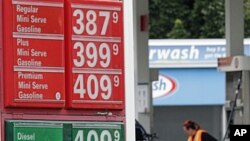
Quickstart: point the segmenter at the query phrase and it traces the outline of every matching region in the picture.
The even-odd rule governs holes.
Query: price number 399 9
[[[113,56],[118,56],[119,52],[119,48],[118,44],[115,43],[111,45],[112,47],[107,43],[101,43],[98,45],[95,44],[97,43],[91,42],[87,43],[85,47],[82,42],[75,42],[73,48],[76,52],[76,57],[73,58],[73,62],[76,67],[83,67],[85,64],[88,65],[84,67],[89,67],[93,68],[99,66],[102,68],[107,68],[109,67],[111,62],[111,58],[112,54],[115,55]],[[112,53],[111,55],[111,51]]]

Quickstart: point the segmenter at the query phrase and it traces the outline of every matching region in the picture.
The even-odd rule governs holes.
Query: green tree
[[[180,19],[176,19],[174,25],[174,27],[172,29],[167,35],[168,38],[187,38],[188,36],[188,34],[183,25],[183,23]]]
[[[170,32],[171,31],[175,21],[178,18],[184,20],[182,21],[186,21],[188,16],[190,12],[190,5],[191,7],[194,0],[149,0],[150,22],[149,28],[150,32],[150,38],[167,38],[168,32]],[[186,27],[186,22],[183,22],[183,26]],[[191,6],[190,4],[191,2]]]
[[[149,30],[150,31],[149,35],[151,39],[158,38],[225,38],[225,0],[149,0],[149,9],[150,13]],[[250,0],[244,0],[244,26],[245,38],[250,38]],[[186,34],[180,36],[179,34],[177,37],[177,33],[180,34],[176,30],[180,30],[179,28]],[[177,24],[178,19],[181,19],[181,27],[176,28]]]
[[[189,28],[191,33],[192,34],[190,38],[220,38],[224,37],[225,33],[225,15],[224,0],[211,0],[207,1],[201,0],[196,0],[194,3],[194,7],[191,12],[189,22],[191,23]]]
[[[250,0],[244,0],[244,30],[245,38],[250,37]]]

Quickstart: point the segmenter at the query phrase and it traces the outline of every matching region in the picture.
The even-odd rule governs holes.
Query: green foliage
[[[250,0],[244,0],[244,15],[245,13],[244,22],[244,27],[245,37],[250,37]]]
[[[225,0],[149,0],[150,22],[149,20],[150,39],[159,38],[219,38],[225,38]],[[250,0],[244,0],[245,13],[245,37],[250,37]]]
[[[192,37],[190,38],[220,38],[224,37],[225,16],[224,0],[200,0],[196,0],[194,3],[194,7],[195,8],[191,9],[190,23],[190,32],[192,33]]]
[[[183,23],[180,19],[176,19],[174,25],[173,29],[167,34],[167,37],[170,38],[187,38],[188,36],[188,34],[184,28]]]
[[[184,20],[187,18],[189,13],[188,12],[190,8],[189,9],[188,5],[183,4],[182,5],[183,1],[189,1],[191,0],[149,0],[150,20],[150,26],[149,24],[150,30],[150,38],[167,38],[167,34],[171,31],[175,21],[178,18]]]

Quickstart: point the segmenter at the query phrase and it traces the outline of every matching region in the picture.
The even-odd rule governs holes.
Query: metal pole
[[[244,19],[243,4],[243,0],[225,0],[225,19],[226,29],[225,33],[226,39],[226,46],[227,56],[234,56],[238,55],[242,56],[244,53],[244,48],[243,44],[244,36]],[[230,101],[235,100],[233,106],[232,110],[229,116],[229,120],[226,121],[228,121],[225,135],[223,139],[224,141],[226,138],[228,133],[228,129],[231,119],[235,117],[234,109],[236,105],[237,107],[236,100],[237,100],[239,91],[238,92],[234,100],[234,97],[232,89],[235,79],[232,79],[239,73],[232,73],[226,72],[226,99]],[[244,86],[246,81],[247,80],[242,80],[242,85]],[[242,88],[242,93],[246,92],[245,88]],[[241,77],[245,78],[245,73],[243,73]]]
[[[248,124],[249,126],[250,122],[250,85],[249,87],[250,81],[250,72],[248,71],[244,71],[242,72],[243,74],[243,82],[242,93],[243,97],[242,95],[243,99],[242,97],[243,101],[243,124]]]
[[[243,18],[244,20],[243,5],[243,0],[225,0],[225,5],[226,17],[225,21],[226,27],[226,40],[227,56],[230,56],[243,55],[243,48],[244,30],[244,25]]]
[[[135,10],[134,5],[135,7],[135,1],[131,0],[124,0],[123,2],[124,6],[124,10],[123,8],[124,14],[124,42],[125,62],[125,124],[126,122],[125,131],[125,140],[128,141],[134,141],[135,139],[135,96],[134,98],[136,91],[137,77],[136,70],[137,70],[136,65],[137,67],[136,60],[137,56],[136,56],[135,35]]]

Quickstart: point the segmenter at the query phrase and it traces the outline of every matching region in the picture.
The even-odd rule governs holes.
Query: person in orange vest
[[[188,135],[188,140],[186,141],[217,141],[217,139],[216,139],[206,131],[201,129],[199,125],[195,122],[190,120],[186,120],[183,125],[183,129],[186,134]]]

